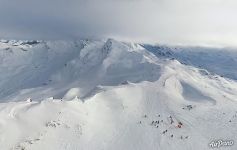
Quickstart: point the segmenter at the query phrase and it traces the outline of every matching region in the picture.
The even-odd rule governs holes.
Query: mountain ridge
[[[237,83],[235,79],[235,68],[226,66],[231,61],[236,62],[235,53],[223,52],[219,55],[219,51],[211,52],[204,49],[191,53],[188,49],[178,50],[168,47],[146,45],[122,42],[113,39],[103,40],[60,41],[0,42],[0,131],[2,135],[0,139],[0,147],[4,149],[12,149],[16,150],[23,149],[37,150],[41,149],[50,150],[54,149],[61,150],[72,150],[77,149],[88,150],[127,149],[134,150],[141,149],[184,150],[209,149],[212,140],[224,139],[237,140],[235,135],[237,122],[236,115]],[[227,63],[219,63],[222,58]],[[231,145],[234,150],[236,145]],[[224,73],[229,73],[229,77]]]

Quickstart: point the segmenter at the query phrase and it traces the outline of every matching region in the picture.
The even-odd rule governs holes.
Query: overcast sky
[[[214,45],[237,46],[237,0],[0,0],[0,34],[1,38],[21,39],[71,39],[83,37],[114,37],[120,39],[142,42],[150,42],[174,44],[203,45]]]

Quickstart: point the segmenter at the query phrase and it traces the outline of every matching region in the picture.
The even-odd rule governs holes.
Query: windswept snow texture
[[[0,149],[7,150],[113,150],[203,150],[213,149],[208,145],[214,140],[232,140],[236,143],[237,123],[237,95],[236,68],[230,62],[234,64],[237,59],[237,53],[233,50],[228,51],[203,48],[194,49],[183,47],[154,46],[120,42],[112,39],[104,40],[56,41],[12,41],[0,40]],[[237,149],[237,144],[225,147],[221,147],[218,149]]]

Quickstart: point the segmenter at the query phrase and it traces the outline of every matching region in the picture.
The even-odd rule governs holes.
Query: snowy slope
[[[237,80],[237,49],[233,48],[221,48],[199,47],[183,47],[179,46],[177,47],[170,46],[170,47],[165,46],[153,45],[143,45],[147,50],[159,57],[174,58],[181,62],[181,63],[193,66],[207,70],[211,73],[216,74],[232,79]]]
[[[227,64],[220,64],[216,53],[209,56],[212,60],[204,62],[208,58],[191,59],[196,53],[187,53],[185,49],[177,49],[166,47],[156,47],[149,45],[142,45],[130,43],[125,43],[109,39],[104,40],[58,41],[8,41],[2,40],[0,44],[0,143],[1,149],[52,150],[146,150],[203,150],[210,149],[208,144],[212,141],[221,139],[237,141],[236,133],[237,117],[237,83],[234,79],[234,71]],[[221,70],[224,74],[226,69],[217,68],[225,65],[233,78],[222,78],[217,70]],[[208,63],[215,65],[216,69],[208,71]],[[194,61],[188,65],[184,64],[185,57]],[[219,149],[237,149],[235,144],[229,147],[222,147]],[[180,129],[178,126],[180,121],[182,124]],[[235,55],[229,55],[235,60]],[[198,61],[202,64],[193,64]],[[201,65],[205,67],[197,67]]]
[[[62,98],[69,89],[75,87],[80,87],[80,97],[84,97],[93,89],[98,85],[116,85],[128,80],[132,82],[139,82],[144,80],[153,81],[157,80],[159,78],[160,66],[151,62],[155,60],[146,58],[146,53],[143,48],[138,45],[134,47],[114,41],[110,39],[107,41],[79,41],[75,42],[65,41],[43,42],[34,45],[20,44],[15,46],[10,42],[1,44],[0,58],[1,56],[0,71],[1,69],[0,84],[0,99],[14,101],[21,99],[25,99],[29,96],[35,99],[40,99],[54,96],[52,97]],[[39,97],[37,96],[41,93]]]

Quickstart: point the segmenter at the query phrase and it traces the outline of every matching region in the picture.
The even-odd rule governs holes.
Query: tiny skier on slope
[[[179,121],[177,127],[180,128],[181,128],[183,124],[180,122]]]

